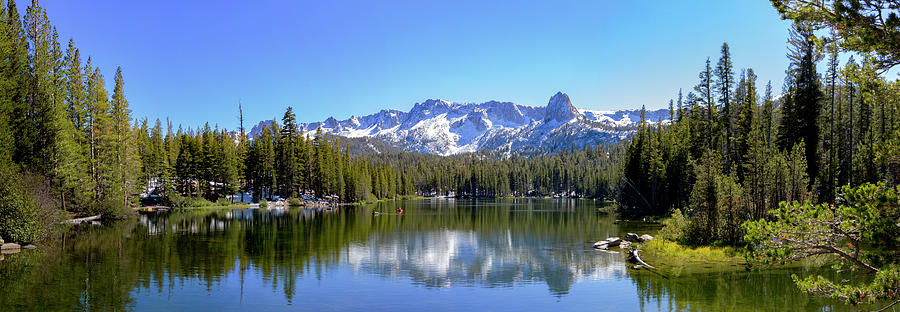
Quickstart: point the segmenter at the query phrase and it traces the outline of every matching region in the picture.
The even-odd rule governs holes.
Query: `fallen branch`
[[[631,254],[634,259],[643,266],[654,269],[658,269],[648,264],[641,259],[638,254],[639,250],[635,249],[631,251]]]
[[[98,215],[89,217],[72,219],[67,220],[60,223],[61,224],[77,224],[86,223],[88,222],[100,220],[102,218],[102,214]]]

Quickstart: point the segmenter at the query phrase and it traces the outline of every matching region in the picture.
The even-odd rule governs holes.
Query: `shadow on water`
[[[228,304],[231,309],[280,308],[290,305],[319,309],[386,309],[416,306],[425,294],[432,300],[450,310],[465,310],[468,304],[502,310],[527,307],[590,309],[601,296],[621,296],[625,303],[617,309],[697,311],[738,310],[841,310],[845,307],[799,294],[790,279],[791,270],[692,275],[673,278],[627,269],[623,254],[598,252],[589,248],[594,240],[648,228],[644,225],[614,224],[614,218],[597,212],[596,202],[580,200],[515,200],[498,201],[430,200],[383,202],[364,207],[336,209],[228,210],[202,210],[142,215],[138,219],[100,227],[85,226],[73,229],[55,246],[8,256],[0,264],[0,306],[21,310],[134,310],[163,309],[173,303],[185,309],[212,310]],[[389,213],[403,207],[403,214]]]

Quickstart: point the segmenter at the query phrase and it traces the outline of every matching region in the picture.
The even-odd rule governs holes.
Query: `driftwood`
[[[642,265],[642,266],[654,269],[658,269],[650,265],[645,262],[640,258],[638,252],[640,251],[637,249],[635,249],[630,252],[630,253],[633,259]]]
[[[102,215],[97,215],[95,216],[80,218],[72,219],[61,222],[61,224],[77,224],[86,223],[88,222],[100,220],[102,217]]]

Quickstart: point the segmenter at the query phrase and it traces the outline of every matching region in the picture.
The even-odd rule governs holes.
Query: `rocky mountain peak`
[[[546,108],[546,116],[548,120],[555,120],[565,122],[577,118],[580,114],[576,108],[572,104],[567,94],[560,92],[558,92],[551,97]]]

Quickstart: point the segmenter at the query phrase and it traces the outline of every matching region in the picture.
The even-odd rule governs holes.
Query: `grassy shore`
[[[745,250],[742,248],[726,246],[722,247],[702,246],[695,247],[687,246],[668,240],[663,237],[658,238],[641,244],[641,257],[648,263],[658,268],[669,275],[678,276],[688,274],[746,270],[748,266],[745,257]]]

